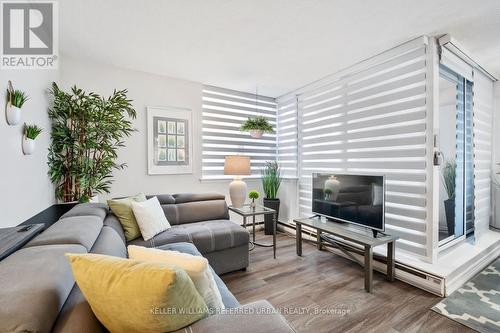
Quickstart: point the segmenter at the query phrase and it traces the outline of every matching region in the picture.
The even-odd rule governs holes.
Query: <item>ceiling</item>
[[[254,92],[257,86],[259,94],[276,97],[344,68],[405,41],[421,35],[438,35],[449,32],[484,68],[500,78],[500,0],[494,0],[382,0],[372,1],[350,0],[207,0],[60,0],[60,46],[62,54],[88,59],[121,67],[245,91]]]

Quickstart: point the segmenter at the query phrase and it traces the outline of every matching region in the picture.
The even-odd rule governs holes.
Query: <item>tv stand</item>
[[[371,292],[373,287],[373,247],[380,245],[387,244],[387,279],[394,282],[395,266],[395,242],[399,237],[383,234],[377,238],[377,231],[373,231],[373,236],[366,232],[353,230],[346,225],[334,222],[322,222],[321,220],[312,218],[306,218],[304,219],[294,219],[296,226],[296,251],[298,256],[302,256],[302,226],[306,226],[315,229],[317,233],[317,246],[318,250],[322,250],[323,241],[321,237],[322,233],[337,237],[343,240],[360,245],[364,248],[365,291]]]

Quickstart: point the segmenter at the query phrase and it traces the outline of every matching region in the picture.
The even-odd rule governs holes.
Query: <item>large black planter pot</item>
[[[448,235],[453,235],[455,232],[455,200],[453,199],[448,199],[444,201],[446,219],[447,223]]]
[[[270,199],[264,198],[263,201],[265,207],[272,209],[276,211],[276,219],[277,219],[279,215],[280,199]],[[264,216],[265,235],[272,235],[273,233],[273,215],[269,214],[268,214]]]

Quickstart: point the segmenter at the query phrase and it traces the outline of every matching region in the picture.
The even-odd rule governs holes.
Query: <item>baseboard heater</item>
[[[445,279],[414,268],[401,263],[396,260],[395,269],[395,278],[399,280],[424,290],[441,297],[445,297]],[[323,249],[351,260],[362,266],[364,265],[364,252],[362,248],[353,243],[327,235],[322,235],[323,243]],[[374,252],[373,263],[375,270],[384,274],[386,273],[386,258]],[[316,245],[316,233],[314,229],[303,230],[303,240],[312,243]],[[279,226],[284,232],[295,236],[296,232],[295,225],[280,221]]]

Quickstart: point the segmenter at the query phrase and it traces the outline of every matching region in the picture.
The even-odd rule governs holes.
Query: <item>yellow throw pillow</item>
[[[75,280],[99,321],[111,332],[167,332],[177,330],[205,317],[208,312],[207,306],[193,284],[187,273],[175,266],[164,264],[140,262],[140,261],[96,254],[66,254],[71,266]]]
[[[203,257],[181,252],[154,248],[149,248],[138,246],[130,245],[127,247],[130,260],[131,259],[147,262],[153,262],[174,265],[182,269],[188,274],[197,290],[204,300],[211,312],[217,311],[225,308],[221,295],[214,278],[207,259]]]
[[[141,232],[132,209],[132,202],[143,202],[147,200],[144,194],[140,193],[138,195],[126,198],[113,200],[108,200],[107,203],[112,211],[117,217],[121,224],[124,230],[126,240],[130,241],[137,238],[141,236]]]

